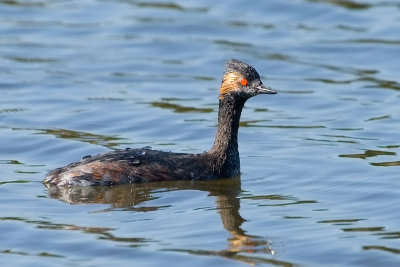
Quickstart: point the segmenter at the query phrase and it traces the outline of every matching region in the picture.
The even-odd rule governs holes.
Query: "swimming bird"
[[[200,154],[176,153],[153,150],[147,147],[136,149],[122,149],[93,156],[86,156],[79,161],[53,170],[48,173],[43,182],[46,185],[55,185],[59,186],[74,185],[88,186],[97,185],[108,185],[173,180],[208,180],[234,177],[240,175],[240,162],[238,146],[238,130],[241,113],[245,103],[249,98],[261,94],[276,94],[276,92],[263,84],[258,73],[252,66],[235,59],[230,59],[225,66],[225,70],[219,92],[219,103],[217,132],[213,145],[209,151]]]

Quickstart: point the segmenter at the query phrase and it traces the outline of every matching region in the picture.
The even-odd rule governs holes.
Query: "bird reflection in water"
[[[240,177],[211,181],[173,181],[157,183],[149,183],[129,185],[123,185],[111,187],[93,186],[87,187],[78,186],[62,187],[47,185],[48,193],[49,197],[58,199],[71,204],[107,204],[112,205],[106,210],[122,209],[131,211],[142,212],[153,211],[163,207],[158,206],[152,207],[139,205],[155,198],[153,192],[160,192],[160,190],[172,191],[183,190],[196,190],[208,192],[210,197],[216,197],[216,208],[221,218],[223,226],[232,236],[227,240],[228,244],[225,250],[218,251],[198,250],[171,249],[169,250],[201,255],[216,255],[252,264],[265,262],[272,263],[274,260],[261,257],[254,257],[248,256],[248,253],[267,254],[274,255],[275,251],[271,247],[271,243],[262,237],[247,234],[242,228],[242,223],[246,220],[239,214],[240,204],[240,199],[238,196],[241,191],[241,184]],[[240,255],[240,253],[245,251],[246,255]],[[164,207],[169,207],[166,202]]]

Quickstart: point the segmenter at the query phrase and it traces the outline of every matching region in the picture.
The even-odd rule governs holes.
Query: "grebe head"
[[[220,89],[220,94],[219,98],[222,99],[229,95],[244,97],[246,99],[259,94],[276,94],[276,92],[262,83],[259,75],[255,69],[251,66],[245,63],[235,59],[232,59],[225,63],[225,71]]]

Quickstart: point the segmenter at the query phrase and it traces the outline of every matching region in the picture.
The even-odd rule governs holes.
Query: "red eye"
[[[240,83],[242,86],[246,86],[248,84],[248,80],[244,78],[242,79],[241,79]]]

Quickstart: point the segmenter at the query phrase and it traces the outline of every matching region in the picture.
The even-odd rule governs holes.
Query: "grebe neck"
[[[241,113],[245,102],[245,99],[239,97],[229,96],[225,96],[219,100],[218,125],[216,136],[214,143],[209,153],[225,159],[230,158],[239,161],[238,140],[237,142],[238,131]]]

